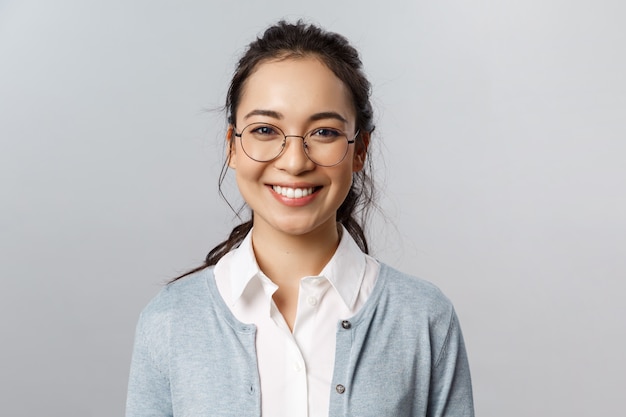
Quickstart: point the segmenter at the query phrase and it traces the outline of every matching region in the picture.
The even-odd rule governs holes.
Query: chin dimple
[[[277,185],[271,186],[275,192],[285,197],[290,198],[300,198],[305,197],[313,193],[314,189],[313,187],[307,188],[296,188],[282,187]]]

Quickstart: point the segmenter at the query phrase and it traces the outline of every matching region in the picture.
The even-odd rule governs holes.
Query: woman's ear
[[[365,164],[366,157],[370,139],[370,132],[364,132],[360,134],[360,139],[355,144],[356,146],[353,161],[353,172],[358,172],[362,170]]]
[[[229,168],[235,169],[236,165],[234,155],[235,157],[235,143],[234,126],[229,124],[226,134],[227,150],[226,148],[227,154],[227,160]]]

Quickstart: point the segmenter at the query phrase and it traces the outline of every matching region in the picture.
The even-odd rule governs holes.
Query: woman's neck
[[[275,283],[279,286],[283,285],[298,284],[300,279],[305,276],[318,275],[334,254],[339,244],[340,235],[336,222],[332,221],[309,233],[302,235],[293,235],[281,232],[263,225],[259,227],[255,225],[252,231],[252,240],[255,256],[260,269]]]

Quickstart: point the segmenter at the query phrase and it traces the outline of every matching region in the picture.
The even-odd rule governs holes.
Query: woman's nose
[[[295,135],[287,135],[285,141],[285,147],[282,153],[275,161],[275,166],[278,168],[286,171],[293,175],[297,175],[315,168],[315,163],[310,160],[305,152],[305,143],[303,137]]]

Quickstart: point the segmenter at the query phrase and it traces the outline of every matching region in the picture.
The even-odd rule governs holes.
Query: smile
[[[305,188],[298,188],[282,187],[277,185],[273,185],[272,188],[276,193],[281,195],[286,198],[295,199],[302,198],[311,195],[317,189],[313,187]]]

